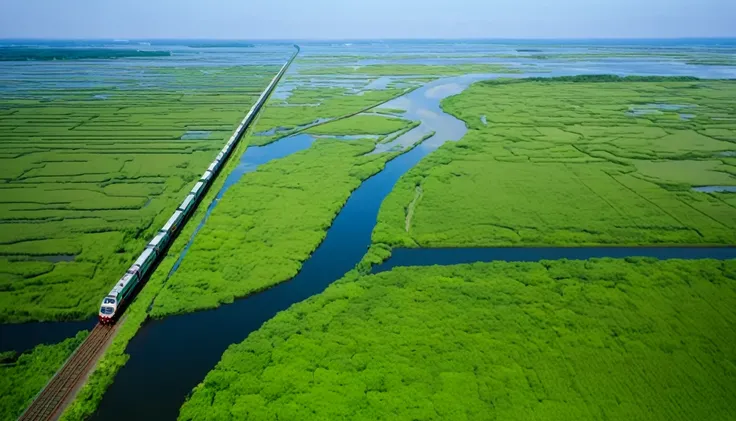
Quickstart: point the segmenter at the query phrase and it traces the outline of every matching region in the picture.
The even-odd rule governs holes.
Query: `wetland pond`
[[[209,138],[212,132],[210,131],[190,130],[183,134],[180,138],[182,140],[200,140]]]
[[[736,186],[702,186],[700,187],[694,187],[693,190],[695,191],[707,193],[724,192],[732,193],[736,193]]]
[[[80,330],[91,329],[97,324],[97,316],[81,321],[57,322],[40,322],[17,324],[0,324],[0,352],[9,351],[14,351],[20,353],[29,350],[39,344],[54,344],[76,335]]]

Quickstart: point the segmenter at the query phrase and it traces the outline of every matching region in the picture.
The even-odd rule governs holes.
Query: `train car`
[[[183,212],[178,209],[171,217],[164,226],[161,230],[167,232],[171,235],[178,230],[185,216]]]
[[[222,152],[218,153],[218,154],[216,158],[217,161],[222,161],[225,156],[225,152],[220,151]]]
[[[160,255],[163,250],[169,242],[170,236],[167,231],[159,231],[154,238],[146,247],[151,249],[155,252],[157,256]]]
[[[203,175],[201,178],[201,181],[205,183],[209,183],[210,179],[211,179],[213,174],[211,171],[207,170]]]
[[[210,165],[207,170],[208,171],[212,173],[215,173],[219,167],[219,161],[213,161]]]
[[[204,187],[205,183],[201,181],[200,181],[191,189],[190,194],[194,195],[197,199],[201,196],[204,191]]]
[[[136,271],[141,279],[147,274],[154,262],[157,256],[155,251],[147,247],[135,262],[133,267],[137,267],[137,271]]]
[[[178,209],[184,212],[184,214],[189,215],[196,203],[196,198],[194,195],[190,194],[185,199],[179,207]]]

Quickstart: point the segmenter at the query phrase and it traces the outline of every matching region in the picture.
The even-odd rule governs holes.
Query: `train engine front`
[[[112,324],[117,308],[117,299],[113,296],[106,296],[103,300],[101,306],[98,316],[98,319],[101,324]]]

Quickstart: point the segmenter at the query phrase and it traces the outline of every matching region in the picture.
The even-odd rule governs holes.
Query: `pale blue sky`
[[[65,0],[0,0],[0,38],[215,38],[238,39],[319,39],[400,38],[554,38],[719,37],[736,36],[736,0],[457,0],[449,1],[427,0]]]

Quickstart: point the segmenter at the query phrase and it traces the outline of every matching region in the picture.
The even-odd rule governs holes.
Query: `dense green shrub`
[[[182,407],[179,420],[309,420],[316,419],[389,420],[667,420],[722,421],[736,413],[736,372],[732,364],[736,355],[736,261],[657,261],[648,259],[604,260],[527,263],[489,263],[443,267],[401,268],[376,275],[359,277],[353,273],[324,292],[281,313],[241,343],[231,346]]]
[[[144,51],[132,49],[88,48],[44,48],[12,47],[0,47],[0,61],[16,61],[39,60],[45,61],[50,60],[111,59],[135,57],[153,57],[170,56],[172,52],[166,51]]]

